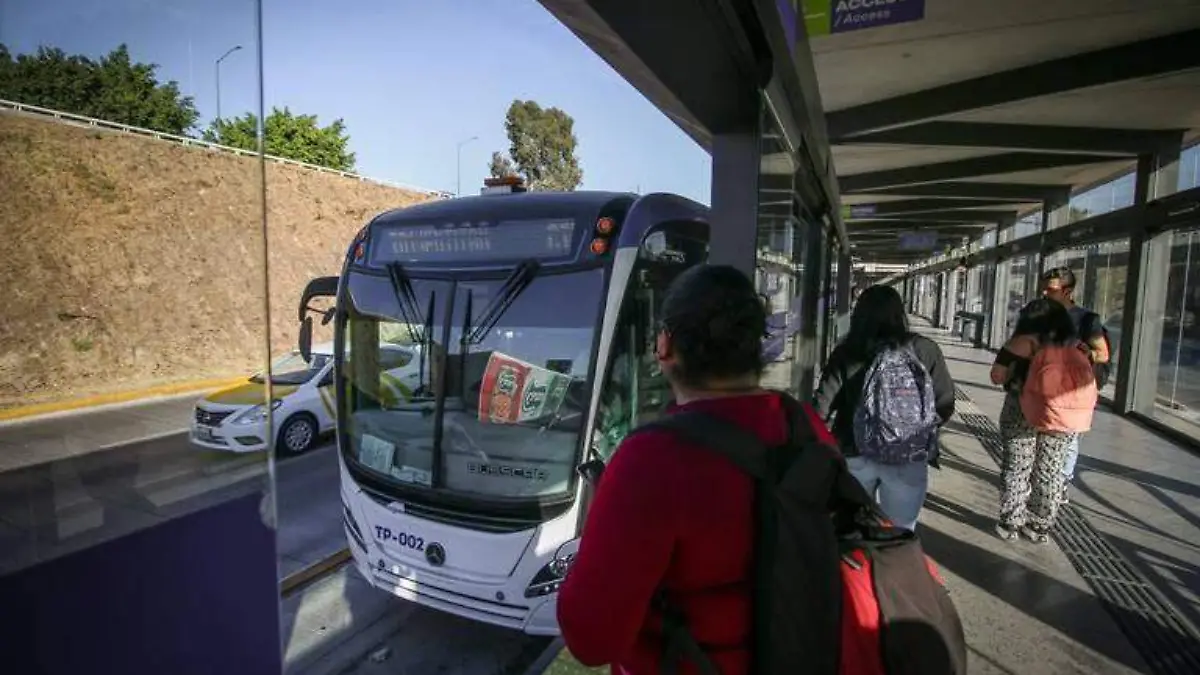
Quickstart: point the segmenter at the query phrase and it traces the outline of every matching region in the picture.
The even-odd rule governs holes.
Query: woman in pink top
[[[997,533],[1005,540],[1014,540],[1023,534],[1034,543],[1047,542],[1049,532],[1055,524],[1064,480],[1063,470],[1072,447],[1080,433],[1068,431],[1040,431],[1030,424],[1022,410],[1020,399],[1032,359],[1042,346],[1067,346],[1078,343],[1074,324],[1066,308],[1053,300],[1040,298],[1029,303],[1021,310],[1014,333],[998,354],[991,369],[991,381],[1006,388],[1006,396],[999,419],[1003,453],[1001,470],[1002,486]]]

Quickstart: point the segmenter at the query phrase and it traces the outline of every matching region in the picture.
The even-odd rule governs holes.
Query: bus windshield
[[[360,469],[398,485],[430,487],[495,499],[539,498],[566,493],[571,485],[590,392],[587,386],[603,289],[603,269],[561,273],[540,271],[514,293],[505,279],[409,277],[401,294],[382,276],[350,272],[348,313],[344,326],[344,363],[346,456]],[[379,356],[381,344],[410,345],[414,357],[402,366],[389,368]]]

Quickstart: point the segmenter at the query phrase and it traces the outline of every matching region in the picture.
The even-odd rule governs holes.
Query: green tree
[[[348,148],[350,140],[341,117],[321,128],[315,115],[294,114],[285,106],[283,109],[276,108],[267,116],[264,127],[265,154],[272,155],[342,171],[354,171],[356,156]],[[251,112],[240,117],[215,120],[203,134],[203,140],[246,150],[257,151],[257,137],[258,117]]]
[[[191,96],[182,96],[176,81],[160,83],[156,77],[157,64],[133,62],[124,43],[96,62],[81,55],[68,55],[62,49],[40,47],[34,55],[24,54],[15,57],[0,43],[0,98],[172,134],[184,135],[192,130],[199,116]]]
[[[568,191],[575,190],[582,182],[583,174],[575,155],[577,140],[573,132],[573,118],[562,110],[552,107],[544,109],[534,101],[514,100],[506,114],[505,127],[510,143],[508,157],[494,152],[489,166],[492,175],[497,177],[515,172],[522,176],[530,190]]]
[[[510,159],[500,152],[493,152],[489,165],[489,172],[492,177],[499,178],[514,175],[518,173]]]

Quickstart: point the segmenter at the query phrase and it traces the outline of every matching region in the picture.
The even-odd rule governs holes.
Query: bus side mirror
[[[299,352],[306,363],[311,362],[312,335],[313,327],[311,317],[306,316],[302,319],[298,339]]]
[[[593,459],[578,465],[576,469],[577,473],[585,480],[595,488],[599,483],[605,468],[605,463],[600,459]]]

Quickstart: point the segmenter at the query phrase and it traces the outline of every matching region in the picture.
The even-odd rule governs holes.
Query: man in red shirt
[[[585,666],[611,664],[614,675],[646,675],[659,672],[663,648],[661,613],[655,604],[656,593],[663,591],[669,604],[682,612],[691,634],[722,675],[740,675],[750,672],[751,579],[754,486],[750,477],[724,458],[661,430],[648,430],[623,440],[604,472],[591,505],[578,552],[557,599],[559,625],[570,652]],[[756,434],[768,447],[783,444],[788,436],[788,418],[779,395],[759,388],[762,370],[761,341],[766,329],[767,312],[751,281],[733,267],[700,265],[681,274],[668,290],[662,306],[662,323],[654,351],[676,397],[668,412],[694,410],[720,417]],[[812,426],[825,442],[833,443],[826,429],[806,406]],[[683,663],[679,673],[697,673],[691,663]]]

